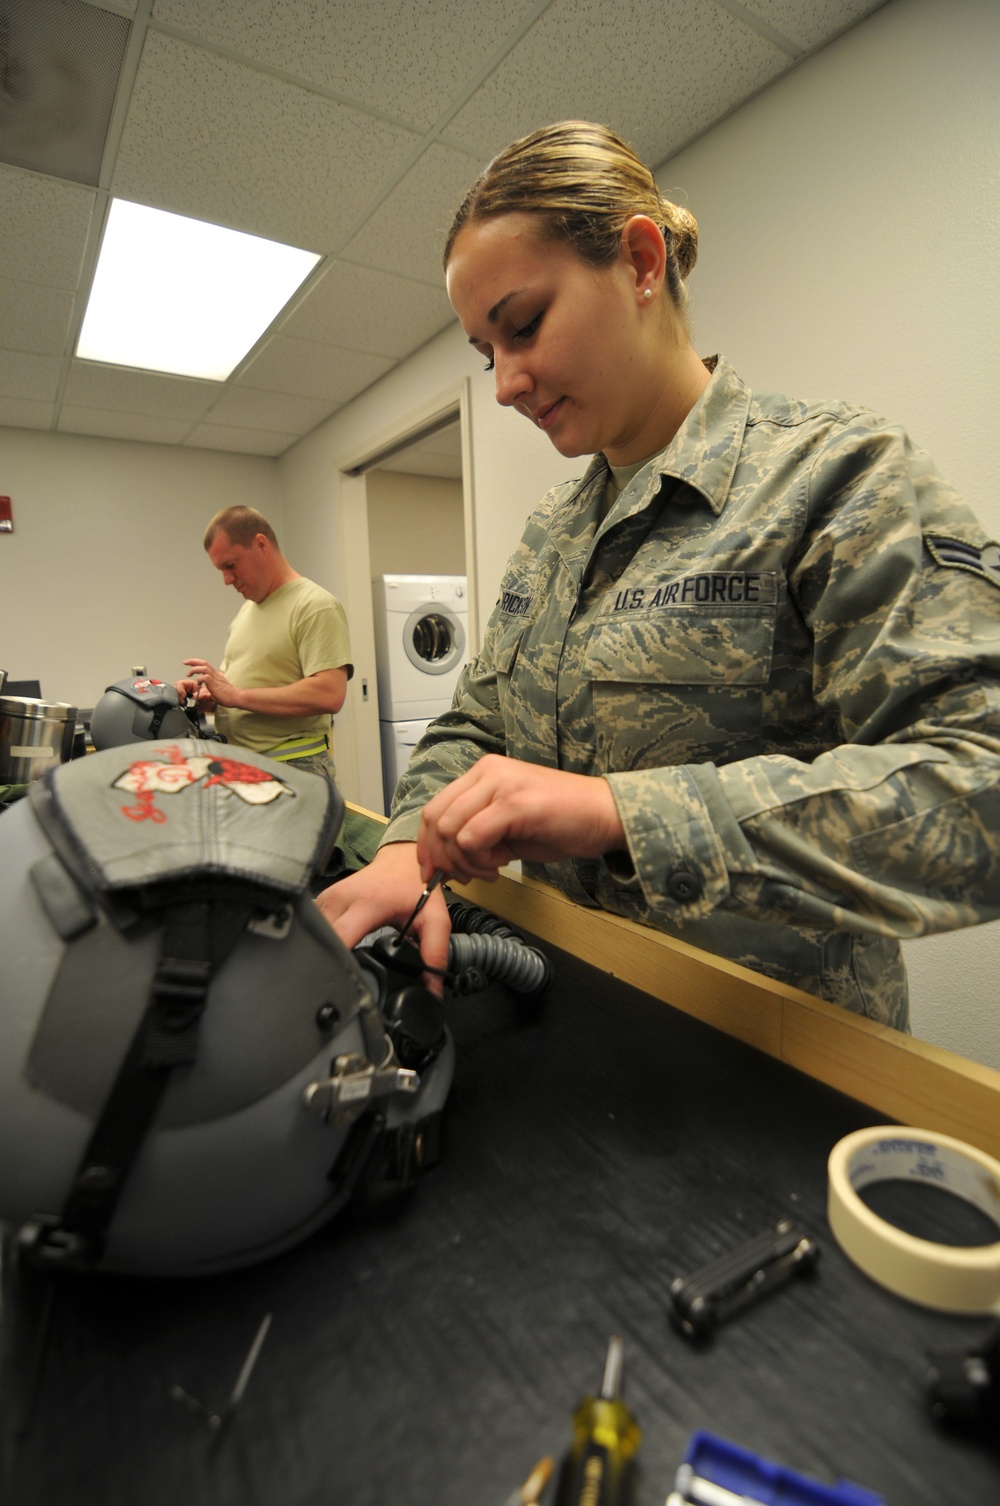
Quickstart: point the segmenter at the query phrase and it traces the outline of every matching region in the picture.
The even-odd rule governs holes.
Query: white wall
[[[366,474],[371,567],[373,579],[386,573],[447,574],[464,574],[466,567],[462,484],[459,480],[375,469]]]
[[[1000,133],[996,64],[1000,51],[1000,6],[993,0],[891,0],[890,4],[765,92],[665,167],[660,183],[690,204],[701,224],[703,252],[691,283],[698,349],[724,351],[753,385],[808,396],[848,396],[901,418],[965,492],[994,534],[1000,534],[1000,506],[990,468],[1000,361],[995,332],[1000,328],[1000,209],[997,198]],[[470,377],[471,488],[480,621],[488,614],[505,560],[532,505],[551,483],[579,472],[581,462],[563,461],[526,422],[494,406],[491,382],[456,324],[291,451],[281,462],[290,539],[304,541],[329,532],[335,512],[340,536],[366,552],[363,484],[337,477],[338,462],[466,376]],[[913,1010],[916,1033],[1000,1067],[1000,1012],[995,1008],[1000,936],[997,925],[912,944]],[[359,594],[348,602],[356,653],[375,657]],[[359,748],[372,733],[355,727]]]
[[[281,537],[282,513],[276,461],[132,442],[0,428],[0,492],[13,498],[15,532],[0,536],[0,664],[12,678],[39,679],[44,698],[91,708],[107,686],[143,663],[151,674],[170,681],[184,673],[182,661],[187,655],[221,658],[229,622],[241,603],[206,559],[201,542],[205,526],[217,509],[237,502],[255,506],[270,519]]]

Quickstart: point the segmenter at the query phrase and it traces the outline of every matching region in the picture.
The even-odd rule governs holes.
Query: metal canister
[[[68,761],[72,757],[78,709],[66,703],[45,701],[32,698],[0,695],[0,784],[26,784],[39,777],[55,764]]]

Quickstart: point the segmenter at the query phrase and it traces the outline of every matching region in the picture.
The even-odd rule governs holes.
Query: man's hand
[[[174,687],[182,703],[186,702],[191,697],[195,698],[200,710],[209,711],[214,710],[215,702],[205,685],[201,681],[191,678],[185,678],[174,682]]]
[[[368,867],[324,889],[316,899],[317,907],[348,949],[352,949],[369,933],[384,925],[402,926],[410,916],[424,887],[417,860],[415,842],[400,842],[381,847]],[[419,947],[421,958],[427,966],[443,970],[447,967],[450,923],[446,904],[439,888],[431,896],[414,923],[411,936]],[[431,992],[441,998],[444,984],[438,975],[424,974],[424,982]]]
[[[182,662],[193,671],[192,677],[175,683],[180,695],[182,685],[195,687],[190,693],[197,692],[219,706],[270,716],[296,718],[335,714],[343,707],[347,688],[347,671],[343,666],[321,671],[290,684],[270,687],[239,687],[234,685],[223,672],[205,660],[192,658]]]
[[[573,857],[594,857],[628,846],[610,785],[602,777],[577,775],[491,754],[481,758],[469,771],[440,791],[424,809],[417,846],[421,874],[426,877],[438,868],[464,882],[474,877],[492,881],[500,868],[517,857],[545,863]]]
[[[197,694],[200,704],[207,697],[216,705],[237,709],[240,704],[239,698],[241,693],[222,672],[207,661],[199,659],[186,659],[183,663],[194,672],[189,679],[177,683],[196,687],[191,693]]]

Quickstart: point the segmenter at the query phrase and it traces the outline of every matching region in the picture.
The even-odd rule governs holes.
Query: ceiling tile
[[[391,180],[419,139],[406,131],[215,54],[157,34],[148,35],[112,180],[115,195],[317,251],[335,250],[382,185]]]
[[[55,412],[53,403],[12,398],[0,397],[0,426],[13,428],[40,429],[50,429]]]
[[[93,190],[60,183],[0,165],[0,267],[6,277],[46,286],[72,290],[76,288],[97,195]]]
[[[745,8],[758,16],[770,26],[804,49],[812,48],[885,4],[887,0],[744,0]]]
[[[235,391],[246,388],[333,400],[339,404],[346,402],[384,374],[395,364],[392,358],[343,349],[314,341],[280,336],[273,337],[234,384]]]
[[[0,350],[0,396],[46,402],[53,402],[57,395],[62,367],[61,359],[49,356],[8,350]]]
[[[97,5],[56,3],[52,0],[31,0],[31,4],[6,2],[3,7],[3,108],[0,112],[0,160],[55,177],[97,185],[130,29],[128,20]]]
[[[361,232],[344,248],[344,257],[382,270],[419,278],[433,284],[443,281],[441,258],[443,246],[454,216],[467,191],[486,162],[477,162],[462,152],[435,143],[368,220]]]
[[[534,0],[494,0],[470,13],[468,0],[437,0],[431,5],[405,0],[357,0],[287,0],[279,7],[271,0],[179,0],[156,0],[153,22],[170,25],[260,63],[293,74],[378,111],[425,127],[433,123],[503,41],[535,7]]]
[[[455,317],[443,287],[443,274],[438,273],[435,287],[339,259],[332,262],[314,288],[280,329],[283,335],[326,341],[349,349],[402,358],[444,328]]]
[[[791,65],[790,57],[724,8],[698,0],[614,0],[557,0],[447,127],[445,138],[489,159],[515,138],[560,119],[581,118],[610,123],[653,168],[715,119]]]
[[[17,350],[62,357],[65,352],[74,304],[74,294],[0,278],[0,345]]]
[[[110,413],[106,410],[64,405],[61,411],[58,427],[60,432],[173,445],[181,444],[190,427],[187,422],[161,417],[120,412]]]
[[[251,429],[206,424],[198,427],[185,441],[185,446],[204,449],[215,449],[231,452],[272,456],[280,455],[301,437],[297,434],[276,433],[263,429]]]
[[[226,391],[211,412],[210,421],[237,428],[254,429],[259,428],[301,435],[307,433],[340,405],[331,400],[321,400],[235,387]]]
[[[223,389],[221,384],[162,374],[73,360],[64,396],[65,403],[80,408],[114,410],[125,413],[146,415],[192,422],[200,420]]]

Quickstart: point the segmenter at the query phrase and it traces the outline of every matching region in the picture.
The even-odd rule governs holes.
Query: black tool
[[[669,1291],[675,1322],[687,1337],[701,1339],[707,1337],[719,1323],[791,1277],[813,1269],[819,1256],[819,1246],[800,1230],[783,1220],[774,1230],[753,1238],[687,1277],[677,1277],[672,1281]]]
[[[609,1343],[600,1393],[597,1397],[585,1396],[573,1415],[573,1440],[562,1464],[556,1494],[556,1506],[626,1506],[632,1501],[636,1482],[636,1457],[641,1439],[641,1432],[632,1414],[621,1399],[623,1360],[623,1341],[616,1334]]]
[[[443,870],[435,870],[426,884],[410,916],[396,937],[395,946],[398,947],[402,942],[436,887],[444,880],[445,874]]]
[[[227,1401],[219,1411],[213,1410],[178,1384],[171,1386],[169,1396],[187,1411],[198,1418],[211,1433],[219,1434],[231,1420],[242,1398],[258,1358],[273,1317],[269,1312],[263,1318],[241,1368],[233,1389]]]
[[[970,1350],[934,1351],[929,1356],[929,1398],[932,1415],[945,1426],[970,1433],[980,1433],[1000,1447],[1000,1323],[995,1323],[984,1340]]]

